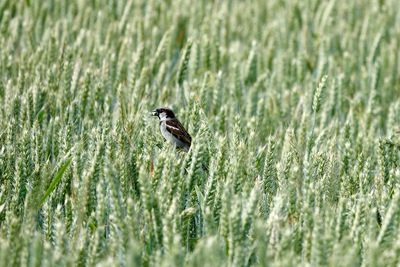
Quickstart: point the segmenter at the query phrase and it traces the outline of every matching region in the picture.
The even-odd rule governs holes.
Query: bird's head
[[[155,109],[152,113],[153,116],[157,116],[160,120],[161,119],[176,118],[174,113],[171,109],[167,108],[157,108],[159,109]]]

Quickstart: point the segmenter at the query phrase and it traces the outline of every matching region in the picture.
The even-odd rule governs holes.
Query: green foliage
[[[400,122],[399,19],[400,1],[289,0],[221,1],[162,1],[128,0],[16,1],[4,0],[0,5],[0,266],[338,266],[399,266],[400,250]],[[160,136],[157,119],[150,116],[149,111],[162,106],[172,107],[193,138],[189,153],[177,151]]]
[[[45,201],[49,196],[55,189],[58,183],[60,182],[63,175],[66,170],[69,166],[71,162],[71,159],[68,159],[60,168],[55,175],[52,180],[44,195],[42,197],[40,201],[40,206],[42,206]]]

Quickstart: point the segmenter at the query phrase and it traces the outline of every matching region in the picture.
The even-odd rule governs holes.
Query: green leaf
[[[64,173],[71,163],[72,159],[68,159],[60,168],[53,178],[52,181],[49,186],[45,193],[42,197],[40,201],[39,208],[42,206],[48,197],[54,190],[60,181]]]

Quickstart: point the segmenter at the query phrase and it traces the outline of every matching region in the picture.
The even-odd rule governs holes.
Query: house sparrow
[[[175,147],[183,150],[188,151],[191,145],[192,138],[186,130],[175,116],[174,112],[170,109],[166,108],[158,108],[152,112],[152,115],[158,117],[160,122],[160,127],[161,133],[165,139],[171,142]]]

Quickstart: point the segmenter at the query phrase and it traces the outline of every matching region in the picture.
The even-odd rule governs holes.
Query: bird
[[[190,135],[184,127],[176,117],[174,113],[171,109],[167,108],[158,108],[151,112],[153,116],[158,116],[160,125],[160,130],[162,135],[166,140],[170,142],[177,148],[185,151],[189,151],[191,145],[192,139]]]

